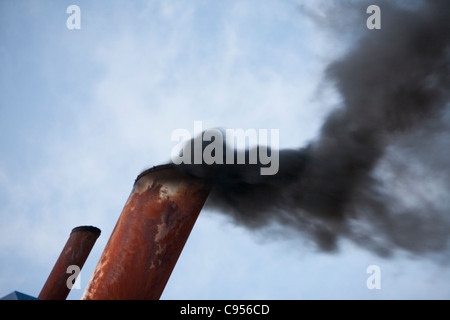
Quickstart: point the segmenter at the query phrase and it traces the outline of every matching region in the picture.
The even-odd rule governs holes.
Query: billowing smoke
[[[337,250],[340,239],[346,239],[386,256],[400,249],[414,254],[443,253],[448,254],[450,230],[450,44],[450,0],[428,0],[412,9],[397,6],[390,2],[378,2],[382,12],[382,29],[365,31],[346,54],[329,64],[325,76],[341,96],[341,106],[328,115],[318,137],[308,145],[296,150],[279,150],[279,172],[272,176],[259,175],[260,165],[177,165],[183,173],[201,178],[214,186],[208,205],[232,216],[237,223],[252,229],[262,229],[273,226],[282,227],[288,234],[296,233],[318,245],[320,249],[328,251]]]

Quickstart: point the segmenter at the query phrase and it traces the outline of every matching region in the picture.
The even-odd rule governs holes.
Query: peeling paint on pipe
[[[68,272],[68,267],[72,266],[76,266],[78,270],[81,270],[95,243],[101,232],[98,228],[91,226],[81,226],[73,229],[60,255],[51,272],[38,297],[40,300],[65,300],[70,292],[70,288],[67,284],[69,276],[73,276],[73,271]]]
[[[171,165],[164,165],[155,167],[144,172],[138,176],[131,193],[81,299],[90,300],[153,300],[159,299],[162,293],[209,193],[209,189],[202,181],[181,176]]]

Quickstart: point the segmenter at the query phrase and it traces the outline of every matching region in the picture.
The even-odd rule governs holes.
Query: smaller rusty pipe
[[[98,228],[91,226],[81,226],[73,229],[62,251],[51,272],[38,297],[39,299],[46,300],[65,300],[69,294],[71,286],[68,285],[68,281],[73,272],[81,270],[89,254],[101,232]],[[71,266],[75,267],[73,270]]]
[[[200,180],[183,176],[171,165],[164,165],[155,167],[144,172],[137,177],[132,192],[127,201],[83,295],[82,299],[89,300],[154,300],[159,299],[172,272],[200,212],[209,193],[209,188]]]

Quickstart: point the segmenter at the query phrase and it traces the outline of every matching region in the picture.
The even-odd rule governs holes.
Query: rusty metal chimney
[[[194,178],[187,178],[174,169],[173,165],[164,165],[155,167],[144,172],[137,177],[134,186],[115,227],[81,299],[90,300],[154,300],[159,299],[172,272],[197,218],[209,193],[209,188],[201,181]]]
[[[51,272],[38,297],[39,299],[46,300],[65,300],[69,294],[71,286],[67,284],[69,278],[74,271],[81,270],[90,252],[101,232],[98,228],[91,226],[81,226],[73,229],[60,255]],[[69,266],[75,266],[75,270],[68,272]]]

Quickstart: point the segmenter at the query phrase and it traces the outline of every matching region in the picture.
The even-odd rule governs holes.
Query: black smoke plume
[[[214,186],[208,205],[231,215],[236,222],[252,229],[262,229],[272,226],[282,226],[286,232],[294,231],[317,244],[320,249],[328,251],[337,250],[340,239],[347,239],[387,257],[399,249],[414,254],[448,253],[450,229],[450,98],[450,0],[427,0],[411,9],[386,1],[378,1],[382,14],[382,30],[365,30],[347,53],[328,65],[325,76],[335,87],[341,98],[340,106],[328,115],[318,137],[307,146],[294,150],[280,150],[280,170],[275,176],[261,176],[258,171],[261,165],[180,165],[176,167],[185,174],[201,178]],[[369,4],[357,7],[362,18],[368,17],[365,10]],[[350,28],[365,28],[365,20],[360,20],[358,26],[346,26]]]

